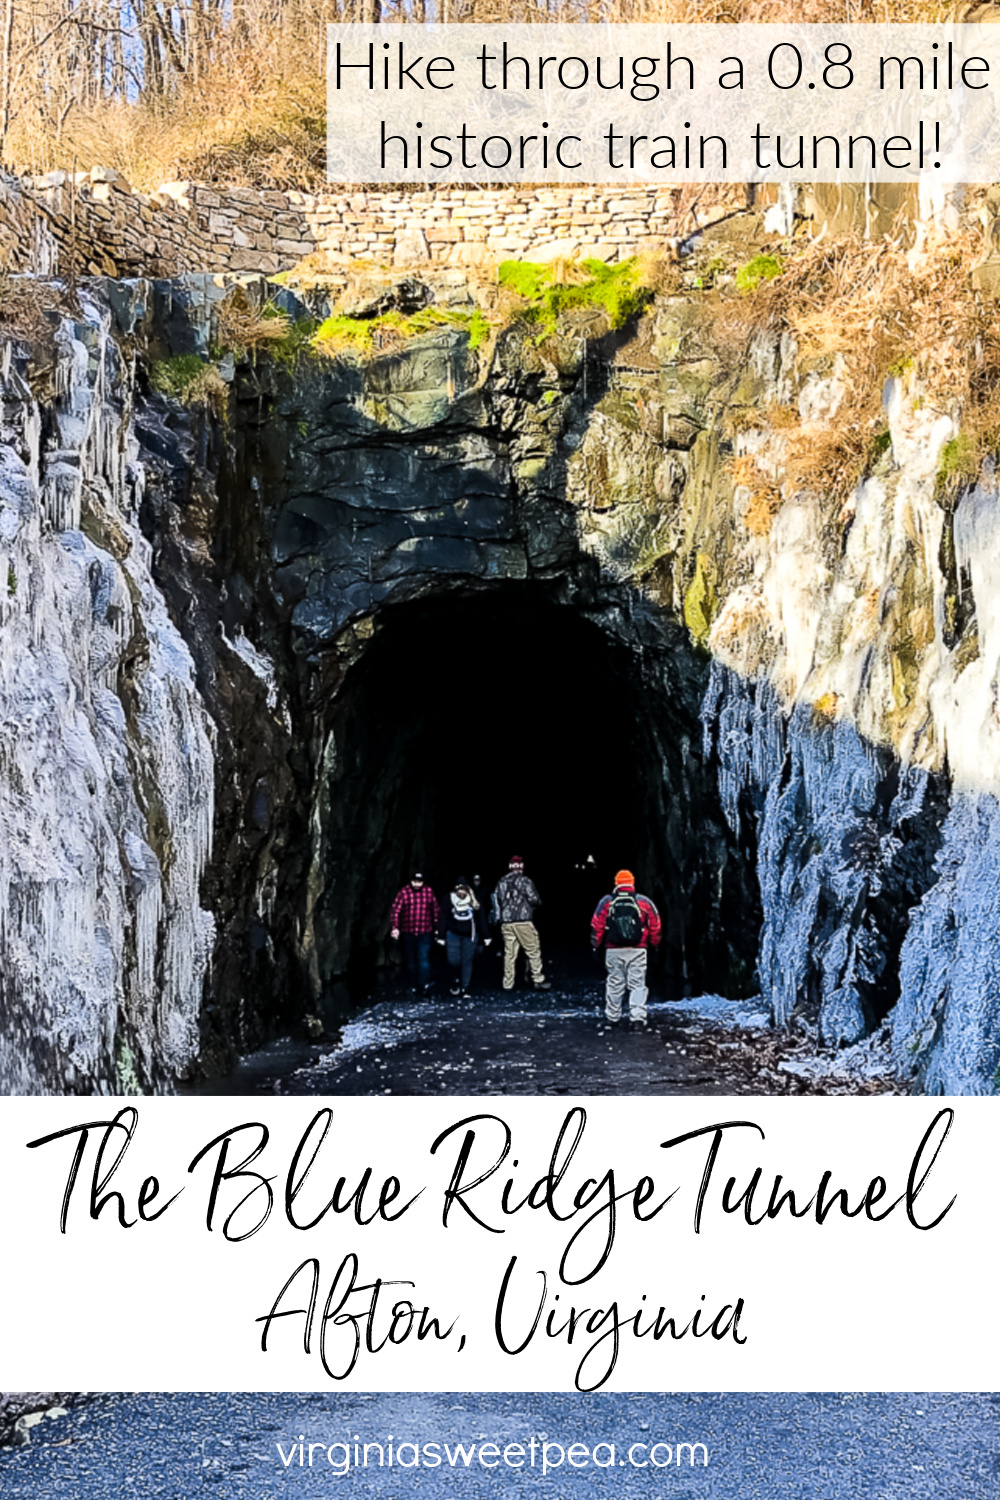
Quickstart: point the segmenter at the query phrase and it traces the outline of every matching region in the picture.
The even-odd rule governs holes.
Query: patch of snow
[[[267,655],[258,651],[240,627],[236,632],[234,637],[230,638],[223,629],[221,633],[224,642],[250,669],[259,680],[265,685],[267,706],[270,710],[276,707],[278,699],[274,663]]]
[[[653,1001],[648,1004],[649,1012],[672,1020],[680,1017],[709,1022],[714,1025],[735,1029],[770,1029],[773,1023],[770,1010],[760,996],[736,1000],[716,995],[703,995],[676,1002]]]
[[[885,1081],[898,1082],[899,1074],[893,1058],[888,1033],[884,1030],[852,1046],[836,1052],[821,1053],[813,1057],[782,1061],[777,1065],[780,1071],[812,1081],[840,1079],[856,1084]]]

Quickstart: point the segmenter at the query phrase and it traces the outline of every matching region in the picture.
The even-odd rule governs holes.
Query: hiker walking
[[[526,955],[532,983],[536,989],[550,989],[551,985],[544,977],[538,933],[533,922],[533,914],[541,899],[533,883],[524,873],[524,860],[519,856],[513,856],[509,862],[509,870],[498,883],[495,894],[497,916],[503,936],[503,989],[510,990],[514,987],[516,961],[519,950],[523,949]]]
[[[658,946],[661,936],[661,919],[655,906],[647,897],[636,893],[634,876],[630,870],[621,870],[616,874],[614,892],[600,900],[591,920],[592,943],[596,952],[604,944],[606,959],[606,1018],[613,1027],[621,1020],[623,998],[627,991],[632,1025],[644,1027],[647,1023],[647,989],[646,984],[647,948]]]
[[[454,975],[450,993],[455,997],[468,998],[477,944],[487,947],[491,941],[482,904],[476,897],[467,881],[460,877],[444,902],[439,931],[439,941],[445,944],[447,958]]]
[[[484,929],[486,936],[490,936],[489,929],[492,921],[491,912],[491,903],[486,885],[481,875],[473,874],[471,885],[472,894],[483,910]]]
[[[427,993],[431,987],[430,960],[431,943],[440,920],[440,908],[435,894],[425,883],[423,873],[415,872],[408,883],[396,895],[390,914],[390,937],[402,941],[406,969],[415,988]]]

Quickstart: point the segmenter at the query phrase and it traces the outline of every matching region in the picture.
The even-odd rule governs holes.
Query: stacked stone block
[[[591,255],[610,262],[641,251],[662,249],[681,229],[682,188],[520,187],[485,190],[452,188],[414,192],[339,189],[321,193],[267,191],[184,182],[165,183],[155,194],[138,193],[114,170],[97,168],[89,172],[7,180],[0,184],[0,246],[12,268],[48,274],[58,270],[123,277],[140,274],[167,277],[191,271],[273,273],[290,268],[311,252],[322,251],[335,260],[404,265],[478,266],[504,259]],[[743,189],[715,190],[716,203],[728,192],[734,203],[743,201]]]

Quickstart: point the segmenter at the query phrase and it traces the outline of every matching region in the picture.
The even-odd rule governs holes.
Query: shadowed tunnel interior
[[[702,670],[679,637],[663,647],[661,660],[640,644],[629,647],[581,611],[516,583],[478,594],[452,592],[384,610],[373,638],[340,687],[331,718],[336,756],[321,795],[325,813],[324,888],[316,909],[317,955],[325,979],[346,975],[352,992],[364,993],[386,955],[387,916],[392,897],[414,868],[420,868],[441,897],[458,875],[481,875],[490,891],[514,852],[521,855],[543,898],[537,921],[544,937],[586,946],[589,914],[621,865],[630,867],[665,917],[664,974],[675,989],[713,981],[740,988],[747,949],[756,949],[756,914],[747,911],[742,871],[731,926],[748,928],[720,946],[710,939],[722,905],[731,904],[734,865],[714,796],[714,783],[696,757]],[[619,615],[616,636],[629,628]]]

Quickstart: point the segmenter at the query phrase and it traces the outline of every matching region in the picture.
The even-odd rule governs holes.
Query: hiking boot
[[[630,1025],[633,1030],[644,1031],[648,1029],[648,1021],[646,1017],[635,1017],[630,1019]]]
[[[451,987],[449,992],[451,997],[458,998],[461,994],[461,988],[459,984],[453,984]]]
[[[548,991],[552,989],[552,985],[550,981],[544,979],[538,982],[533,981],[533,988],[537,990]]]

